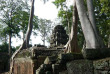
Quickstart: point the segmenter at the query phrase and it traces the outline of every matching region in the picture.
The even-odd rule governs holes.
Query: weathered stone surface
[[[41,64],[43,64],[46,57],[47,56],[39,56],[35,59],[33,59],[34,68],[33,66],[34,74],[35,74],[37,69],[39,68]]]
[[[67,70],[64,71],[60,72],[58,73],[60,74],[68,74]]]
[[[58,50],[36,50],[36,58],[32,58],[32,60],[30,59],[32,61],[27,60],[30,58],[28,56],[28,59],[24,58],[18,59],[18,58],[14,60],[14,74],[109,74],[110,72],[110,58],[108,58],[100,60],[85,60],[82,55],[82,54],[71,53],[65,54],[61,54],[57,56],[56,56],[60,50],[56,51]],[[57,57],[55,57],[51,54],[53,54],[54,52],[54,55]],[[51,55],[49,56],[47,58],[47,55]],[[108,53],[106,53],[108,56],[109,51]],[[90,53],[89,51],[88,55]],[[101,54],[104,55],[106,54]],[[101,50],[100,52],[102,52]],[[91,53],[93,53],[92,51]],[[96,54],[95,52],[94,54]],[[45,59],[46,57],[46,61]],[[84,60],[81,60],[82,59]]]
[[[47,56],[56,55],[64,52],[62,51],[64,50],[56,50],[55,48],[53,49],[48,49],[45,47],[39,47],[36,46],[32,47],[28,49],[20,51],[17,55],[16,58],[30,58],[37,59],[38,56]]]
[[[14,71],[13,69],[13,74],[34,74],[33,71],[33,63],[31,59],[27,58],[16,58],[14,61],[14,68],[13,66]]]
[[[59,74],[60,70],[61,70],[59,64],[52,64],[53,74]]]
[[[43,68],[40,68],[36,70],[36,74],[44,74],[45,72]]]
[[[68,35],[66,33],[66,31],[65,31],[63,26],[61,25],[57,25],[54,29],[51,36],[50,45],[51,48],[61,46],[63,46],[67,43],[68,39]]]
[[[110,74],[110,58],[104,58],[106,59],[102,59],[94,61],[93,60],[94,70],[94,74]]]
[[[59,54],[58,57],[58,62],[63,64],[68,62],[71,61],[81,59],[83,59],[83,55],[81,54],[69,53],[65,54]]]
[[[96,59],[100,59],[108,57],[110,57],[110,48],[101,48],[103,49],[99,48],[101,49],[86,49],[82,50],[82,51],[84,58],[93,60]]]
[[[36,70],[36,74],[46,74],[44,73],[50,74],[48,73],[52,72],[52,65],[50,64],[43,64]]]
[[[18,53],[16,57],[17,58],[25,58],[29,57],[29,58],[33,57],[32,54],[31,50],[27,49],[25,50],[23,50]]]
[[[74,60],[76,61],[68,62],[67,64],[67,68],[68,74],[93,74],[93,65],[92,61],[88,60]]]
[[[47,56],[44,62],[44,64],[54,64],[57,60],[57,56]]]
[[[55,63],[56,64],[52,64],[53,74],[57,74],[62,73],[67,74],[63,72],[65,71],[66,73],[66,65],[65,64],[61,64]]]
[[[63,52],[63,50],[57,50],[53,49],[55,50],[45,49],[45,47],[39,47],[35,46],[33,47],[32,47],[28,49],[22,51],[18,54],[16,58],[20,58],[21,58],[21,62],[18,63],[20,64],[16,66],[18,66],[22,64],[22,58],[30,58],[33,62],[33,71],[34,69],[33,74],[35,74],[37,69],[39,68],[41,64],[43,64],[46,57],[49,56],[56,56],[58,54]],[[51,63],[55,62],[56,59],[54,59],[51,57],[49,57],[49,58],[51,62]],[[18,72],[20,71],[18,71],[19,69],[15,68],[17,73]],[[17,60],[15,60],[15,65],[16,63],[16,61],[19,61]],[[21,70],[22,69],[20,66],[20,70]],[[20,61],[20,59],[19,60]]]
[[[39,56],[48,56],[57,55],[64,52],[63,51],[63,50],[50,49],[44,50],[36,50],[36,49],[32,52],[35,52],[33,54],[35,58]]]

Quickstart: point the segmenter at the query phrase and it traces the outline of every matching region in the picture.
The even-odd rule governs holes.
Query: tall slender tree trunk
[[[75,0],[74,0],[73,9],[73,22],[71,27],[71,31],[69,39],[69,43],[68,41],[67,45],[68,43],[67,48],[68,51],[66,52],[80,52],[80,51],[78,47],[77,36],[77,27],[78,15],[77,11],[76,4]]]
[[[86,11],[84,4],[84,0],[76,0],[76,4],[78,12],[79,17],[81,24],[82,29],[85,37],[86,43],[86,48],[95,48],[93,49],[98,48],[100,48],[100,42],[99,44],[96,34],[97,36],[97,31],[96,33],[92,25],[92,24],[87,16]]]
[[[28,47],[29,47],[29,41],[32,30],[33,26],[32,22],[34,14],[34,0],[32,0],[31,8],[30,13],[29,21],[28,28],[26,34],[26,36],[24,37],[26,37],[23,43],[18,50],[15,51],[11,58],[10,69],[10,74],[12,74],[13,68],[13,60],[17,54],[18,54],[20,50],[25,49]]]
[[[6,43],[7,41],[6,35],[5,38],[4,42]]]
[[[23,32],[23,43],[25,39],[25,34]]]
[[[31,8],[29,20],[28,27],[26,34],[25,38],[26,37],[25,39],[26,41],[26,48],[30,47],[29,46],[29,42],[32,31],[33,26],[33,22],[34,10],[34,0],[32,0],[32,2],[31,6],[32,4]]]
[[[9,35],[9,54],[11,57],[11,44],[12,32],[10,28]],[[8,25],[11,29],[12,25],[12,21],[13,23],[12,18],[12,14],[13,8],[11,8],[11,12],[10,17],[11,19],[9,23],[11,24]],[[13,0],[12,1],[13,3]]]
[[[108,48],[110,48],[110,36],[109,34],[108,43]]]
[[[9,49],[8,47],[9,51],[7,52],[9,52],[9,56],[11,56],[11,37],[12,37],[10,33],[9,36]]]
[[[43,44],[45,47],[45,34],[44,36]]]

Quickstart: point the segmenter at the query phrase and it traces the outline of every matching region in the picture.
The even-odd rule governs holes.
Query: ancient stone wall
[[[95,60],[91,60],[83,59],[81,55],[82,54],[63,54],[59,55],[57,59],[56,58],[57,62],[52,64],[51,62],[51,58],[50,60],[48,56],[47,60],[45,60],[44,64],[43,64],[36,70],[36,74],[40,74],[48,72],[51,74],[110,74],[110,58],[106,58]],[[46,70],[47,68],[51,68],[50,70]],[[68,57],[70,56],[71,58]]]
[[[57,50],[53,49],[55,50],[50,50],[46,48],[44,48],[34,47],[26,50],[22,50],[16,57],[14,61],[14,65],[13,72],[15,74],[35,74],[37,69],[39,68],[41,64],[43,64],[45,59],[47,56],[56,55],[62,53],[62,50]]]
[[[35,74],[33,72],[33,68],[34,66],[32,60],[33,59],[25,58],[16,58],[14,61],[14,68],[13,66],[14,70],[13,68],[13,74]]]
[[[102,59],[93,61],[94,70],[94,74],[110,74],[110,58],[104,58],[106,59]]]
[[[68,74],[94,74],[93,65],[92,61],[88,60],[74,60],[76,61],[68,62],[67,64],[67,68]]]
[[[67,68],[68,74],[110,74],[110,58],[103,58],[105,59],[93,60],[95,61],[91,60],[77,60],[70,62],[67,63]]]
[[[85,59],[84,58],[82,54],[83,53],[70,53],[66,54],[62,53],[62,50],[41,50],[43,49],[38,50],[35,48],[33,48],[31,52],[27,53],[27,52],[25,52],[26,54],[21,57],[21,58],[16,58],[14,61],[14,74],[110,74],[110,57],[106,58],[105,57],[101,58],[98,57],[100,56],[96,56],[96,58],[93,59],[93,55],[92,57],[91,56],[89,60]],[[108,56],[109,52],[106,52],[107,56]],[[95,56],[96,54],[98,51],[95,53],[94,52]],[[89,56],[93,54],[88,54]],[[26,57],[25,55],[28,55],[26,59]],[[105,50],[108,51],[109,51],[109,49]],[[24,56],[25,56],[23,59],[22,57]],[[24,54],[23,51],[22,54]],[[89,50],[90,51],[93,49]],[[29,56],[30,54],[30,58]],[[102,52],[101,53],[102,55]],[[21,53],[20,54],[21,56]],[[97,61],[96,59],[97,58]]]

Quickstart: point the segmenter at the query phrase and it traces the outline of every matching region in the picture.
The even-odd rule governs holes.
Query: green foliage
[[[106,46],[108,44],[108,40],[110,33],[110,0],[92,0],[94,1],[94,5],[95,11],[94,9],[95,13],[96,24],[98,31],[99,29],[99,33],[100,33],[105,44]],[[72,6],[68,7],[65,2],[67,1],[64,0],[55,0],[55,2],[52,2],[58,7],[56,8],[60,8],[58,15],[58,16],[61,20],[63,26],[64,25],[67,29],[68,21],[71,26],[72,22],[72,14],[73,10]],[[82,33],[82,28],[81,30],[80,22],[78,22],[78,44],[80,47],[81,48],[84,42],[84,37]],[[83,1],[85,1],[85,5],[88,6],[86,4],[86,0]]]
[[[5,0],[0,0],[0,4],[1,2],[0,7],[0,39],[3,40],[4,38],[7,39],[9,34],[11,34],[13,38],[13,36],[19,36],[17,37],[21,38],[21,35],[20,37],[19,32],[23,32],[23,34],[25,34],[27,30],[29,18],[30,12],[29,14],[30,8],[30,7],[27,0],[7,0],[3,1]],[[35,31],[38,27],[38,17],[36,16],[34,16],[33,21],[33,26],[34,30],[33,31],[34,35],[37,35]]]
[[[17,17],[17,21],[16,22],[18,23],[20,31],[21,31],[25,34],[27,30],[29,20],[29,16],[30,16],[29,12],[25,11],[19,11],[20,14],[17,14],[15,18],[16,19]],[[38,17],[34,15],[33,22],[33,28],[34,30],[38,29]],[[36,35],[34,31],[33,31],[35,35]]]
[[[66,10],[62,10],[64,9],[59,10],[58,15],[58,16],[61,20],[61,22],[65,28],[66,27],[68,26],[68,22],[71,28],[72,22],[72,16],[73,10],[73,6],[69,6],[71,7]],[[68,28],[67,29],[68,31]]]
[[[101,35],[106,46],[107,46],[108,42],[108,40],[110,33],[110,0],[98,0],[96,1],[94,0],[95,13],[96,19],[96,24],[99,31]]]
[[[52,28],[52,21],[51,20],[43,19],[39,19],[39,23],[38,27],[39,29],[38,30],[41,34],[42,40],[44,43],[45,45],[45,40],[47,40],[49,42],[50,37],[49,39]]]
[[[2,4],[0,6],[1,11],[0,9],[1,16],[0,14],[1,18],[0,19],[1,24],[5,26],[2,31],[3,33],[8,34],[6,35],[12,34],[13,36],[18,35],[18,34],[20,30],[18,21],[19,22],[21,22],[17,20],[19,20],[19,17],[20,11],[23,11],[25,6],[23,7],[22,8],[23,2],[24,1],[18,0],[15,1],[11,0],[12,1],[8,0],[4,1],[5,0],[1,0]]]
[[[56,0],[53,2],[57,7],[57,8],[61,6],[61,8],[65,6],[65,1],[67,0]]]
[[[4,52],[8,53],[8,44],[6,43],[2,43],[0,46],[0,52]],[[12,47],[12,51],[13,53],[16,49],[17,48]]]
[[[32,52],[28,50],[23,50],[19,53],[18,53],[16,57],[19,58],[23,58],[32,57]]]

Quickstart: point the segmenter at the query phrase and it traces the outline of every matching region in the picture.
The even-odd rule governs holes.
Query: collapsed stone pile
[[[63,26],[61,25],[57,25],[54,29],[51,36],[50,47],[54,47],[63,46],[67,43],[68,39],[68,35],[66,33],[66,31],[65,31]]]

